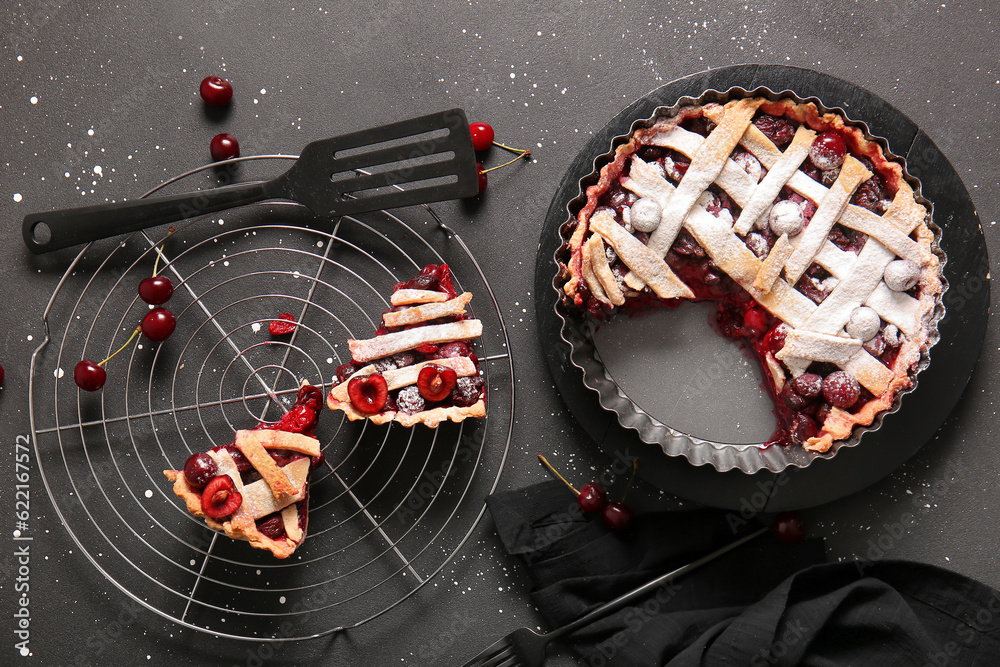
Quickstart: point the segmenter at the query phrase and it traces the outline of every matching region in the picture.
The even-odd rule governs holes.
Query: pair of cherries
[[[515,149],[495,141],[495,131],[489,124],[482,122],[473,122],[469,126],[473,147],[477,153],[484,153],[494,145],[517,155],[513,159],[501,165],[485,169],[480,161],[476,163],[478,175],[479,194],[485,191],[488,183],[487,173],[506,166],[522,158],[530,157],[530,150],[524,149]]]
[[[563,477],[547,460],[543,455],[539,455],[540,461],[576,494],[578,508],[586,514],[600,514],[606,526],[616,531],[624,531],[631,525],[634,515],[632,510],[625,503],[625,498],[634,478],[638,463],[637,459],[633,461],[633,471],[621,500],[617,502],[608,500],[607,492],[602,484],[598,482],[591,482],[584,485],[578,490]]]
[[[176,318],[170,310],[162,306],[171,298],[174,288],[172,281],[165,276],[158,275],[143,279],[138,286],[138,292],[141,299],[148,304],[157,306],[148,312],[127,342],[116,352],[100,363],[87,359],[82,360],[74,367],[74,382],[82,390],[92,392],[100,390],[106,382],[107,376],[104,365],[134,340],[135,336],[140,332],[148,339],[154,342],[162,342],[171,336],[176,326]]]
[[[221,108],[229,105],[233,96],[232,84],[225,79],[216,75],[211,75],[203,79],[200,85],[199,92],[205,103],[211,106]],[[240,157],[240,150],[239,143],[235,136],[229,133],[220,133],[213,137],[210,143],[210,151],[213,161],[220,161]]]

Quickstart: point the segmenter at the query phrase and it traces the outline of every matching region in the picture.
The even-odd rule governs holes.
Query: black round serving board
[[[535,274],[536,315],[544,352],[556,385],[573,415],[599,446],[610,455],[640,458],[639,475],[646,481],[677,496],[714,507],[760,511],[780,511],[821,505],[862,490],[895,470],[919,450],[941,426],[960,399],[976,365],[985,336],[989,302],[989,264],[984,235],[971,198],[954,168],[929,138],[910,119],[876,95],[848,81],[807,69],[777,65],[738,65],[698,73],[665,84],[626,107],[593,136],[566,171],[548,209],[540,239]],[[580,195],[580,180],[594,170],[594,157],[606,152],[614,137],[628,133],[634,120],[651,117],[657,107],[674,105],[681,96],[697,97],[709,89],[724,91],[735,86],[750,90],[764,85],[774,91],[790,90],[802,97],[817,97],[828,107],[842,107],[852,118],[867,123],[873,135],[885,138],[892,152],[906,159],[908,172],[922,182],[922,195],[934,204],[933,220],[943,230],[940,245],[947,258],[944,273],[950,287],[944,298],[946,313],[939,326],[940,340],[931,350],[931,365],[920,373],[916,389],[903,397],[899,411],[885,416],[881,429],[865,434],[858,446],[841,448],[832,459],[817,459],[805,468],[790,467],[778,473],[719,472],[710,466],[693,466],[685,458],[666,456],[658,446],[642,442],[635,431],[619,425],[616,414],[601,407],[596,393],[584,386],[582,372],[569,361],[570,348],[560,337],[561,320],[554,311],[559,294],[553,283],[557,270],[554,255],[561,243],[559,228],[569,219],[568,204]]]

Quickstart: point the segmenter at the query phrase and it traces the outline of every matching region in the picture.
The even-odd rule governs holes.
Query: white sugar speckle
[[[334,361],[332,357],[328,357],[325,361],[329,364],[333,364],[333,360]]]
[[[258,333],[261,329],[261,324],[258,322],[256,322],[251,325],[251,327],[254,333]]]
[[[37,104],[39,100],[37,96],[32,96],[29,101],[33,105]]]
[[[103,174],[103,170],[101,166],[96,164],[93,170],[96,175],[101,175]]]
[[[29,335],[31,334],[27,335],[26,340],[30,342],[33,340],[33,335]]]
[[[87,132],[88,136],[94,136],[95,132],[96,131],[92,128],[89,128]]]
[[[284,596],[280,596],[279,599],[279,603],[281,604],[285,604],[286,600],[286,597]]]
[[[21,202],[23,198],[21,194],[16,192],[13,196],[13,200],[16,202]]]
[[[61,368],[56,368],[54,372],[54,377],[58,378],[62,378],[64,375],[64,370]]]
[[[144,496],[147,498],[151,498],[153,497],[153,493],[152,490],[147,489],[144,493]]]
[[[192,567],[196,565],[196,561],[193,559],[192,558],[189,562],[190,566],[192,566]]]
[[[16,58],[16,59],[18,62],[22,62],[23,60],[23,56],[19,55]]]
[[[260,90],[260,94],[262,95],[265,95],[267,92],[265,88],[263,88]]]

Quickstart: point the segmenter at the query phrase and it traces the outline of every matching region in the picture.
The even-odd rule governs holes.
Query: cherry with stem
[[[543,455],[538,455],[538,457],[545,467],[570,488],[577,497],[577,503],[579,508],[586,514],[594,514],[602,511],[605,507],[607,503],[607,495],[603,486],[597,482],[592,482],[585,484],[579,491],[563,477],[547,460]]]

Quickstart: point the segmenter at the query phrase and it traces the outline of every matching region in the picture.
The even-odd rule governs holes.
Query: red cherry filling
[[[456,385],[458,377],[453,369],[433,364],[429,364],[421,369],[418,376],[417,387],[420,393],[427,401],[436,402],[443,400],[450,394]]]
[[[367,414],[376,414],[385,407],[388,394],[388,388],[384,377],[379,372],[368,376],[352,379],[348,384],[348,395],[353,406],[360,412]]]
[[[213,478],[205,487],[201,499],[203,511],[211,518],[220,519],[230,515],[242,505],[242,495],[235,488],[235,482],[227,475],[220,475]]]
[[[843,162],[846,155],[846,146],[840,135],[830,129],[817,135],[812,144],[809,151],[810,160],[818,169],[826,171],[840,166]]]
[[[831,405],[842,408],[849,408],[855,404],[860,396],[860,386],[858,381],[843,371],[835,371],[822,380],[822,393],[827,402]]]
[[[185,463],[184,468],[184,474],[189,485],[195,488],[203,488],[214,478],[218,475],[218,466],[214,459],[208,454],[203,452],[199,452],[189,457]]]
[[[271,335],[286,335],[291,333],[295,330],[296,324],[294,316],[290,313],[281,313],[278,319],[273,320],[269,323],[268,330]]]
[[[165,276],[154,276],[143,279],[139,284],[138,289],[138,293],[141,299],[145,302],[152,305],[161,305],[169,300],[173,294],[174,288],[171,280]]]
[[[286,532],[284,527],[284,523],[280,514],[275,514],[267,518],[257,522],[257,529],[263,534],[273,539],[279,539],[285,536]]]

